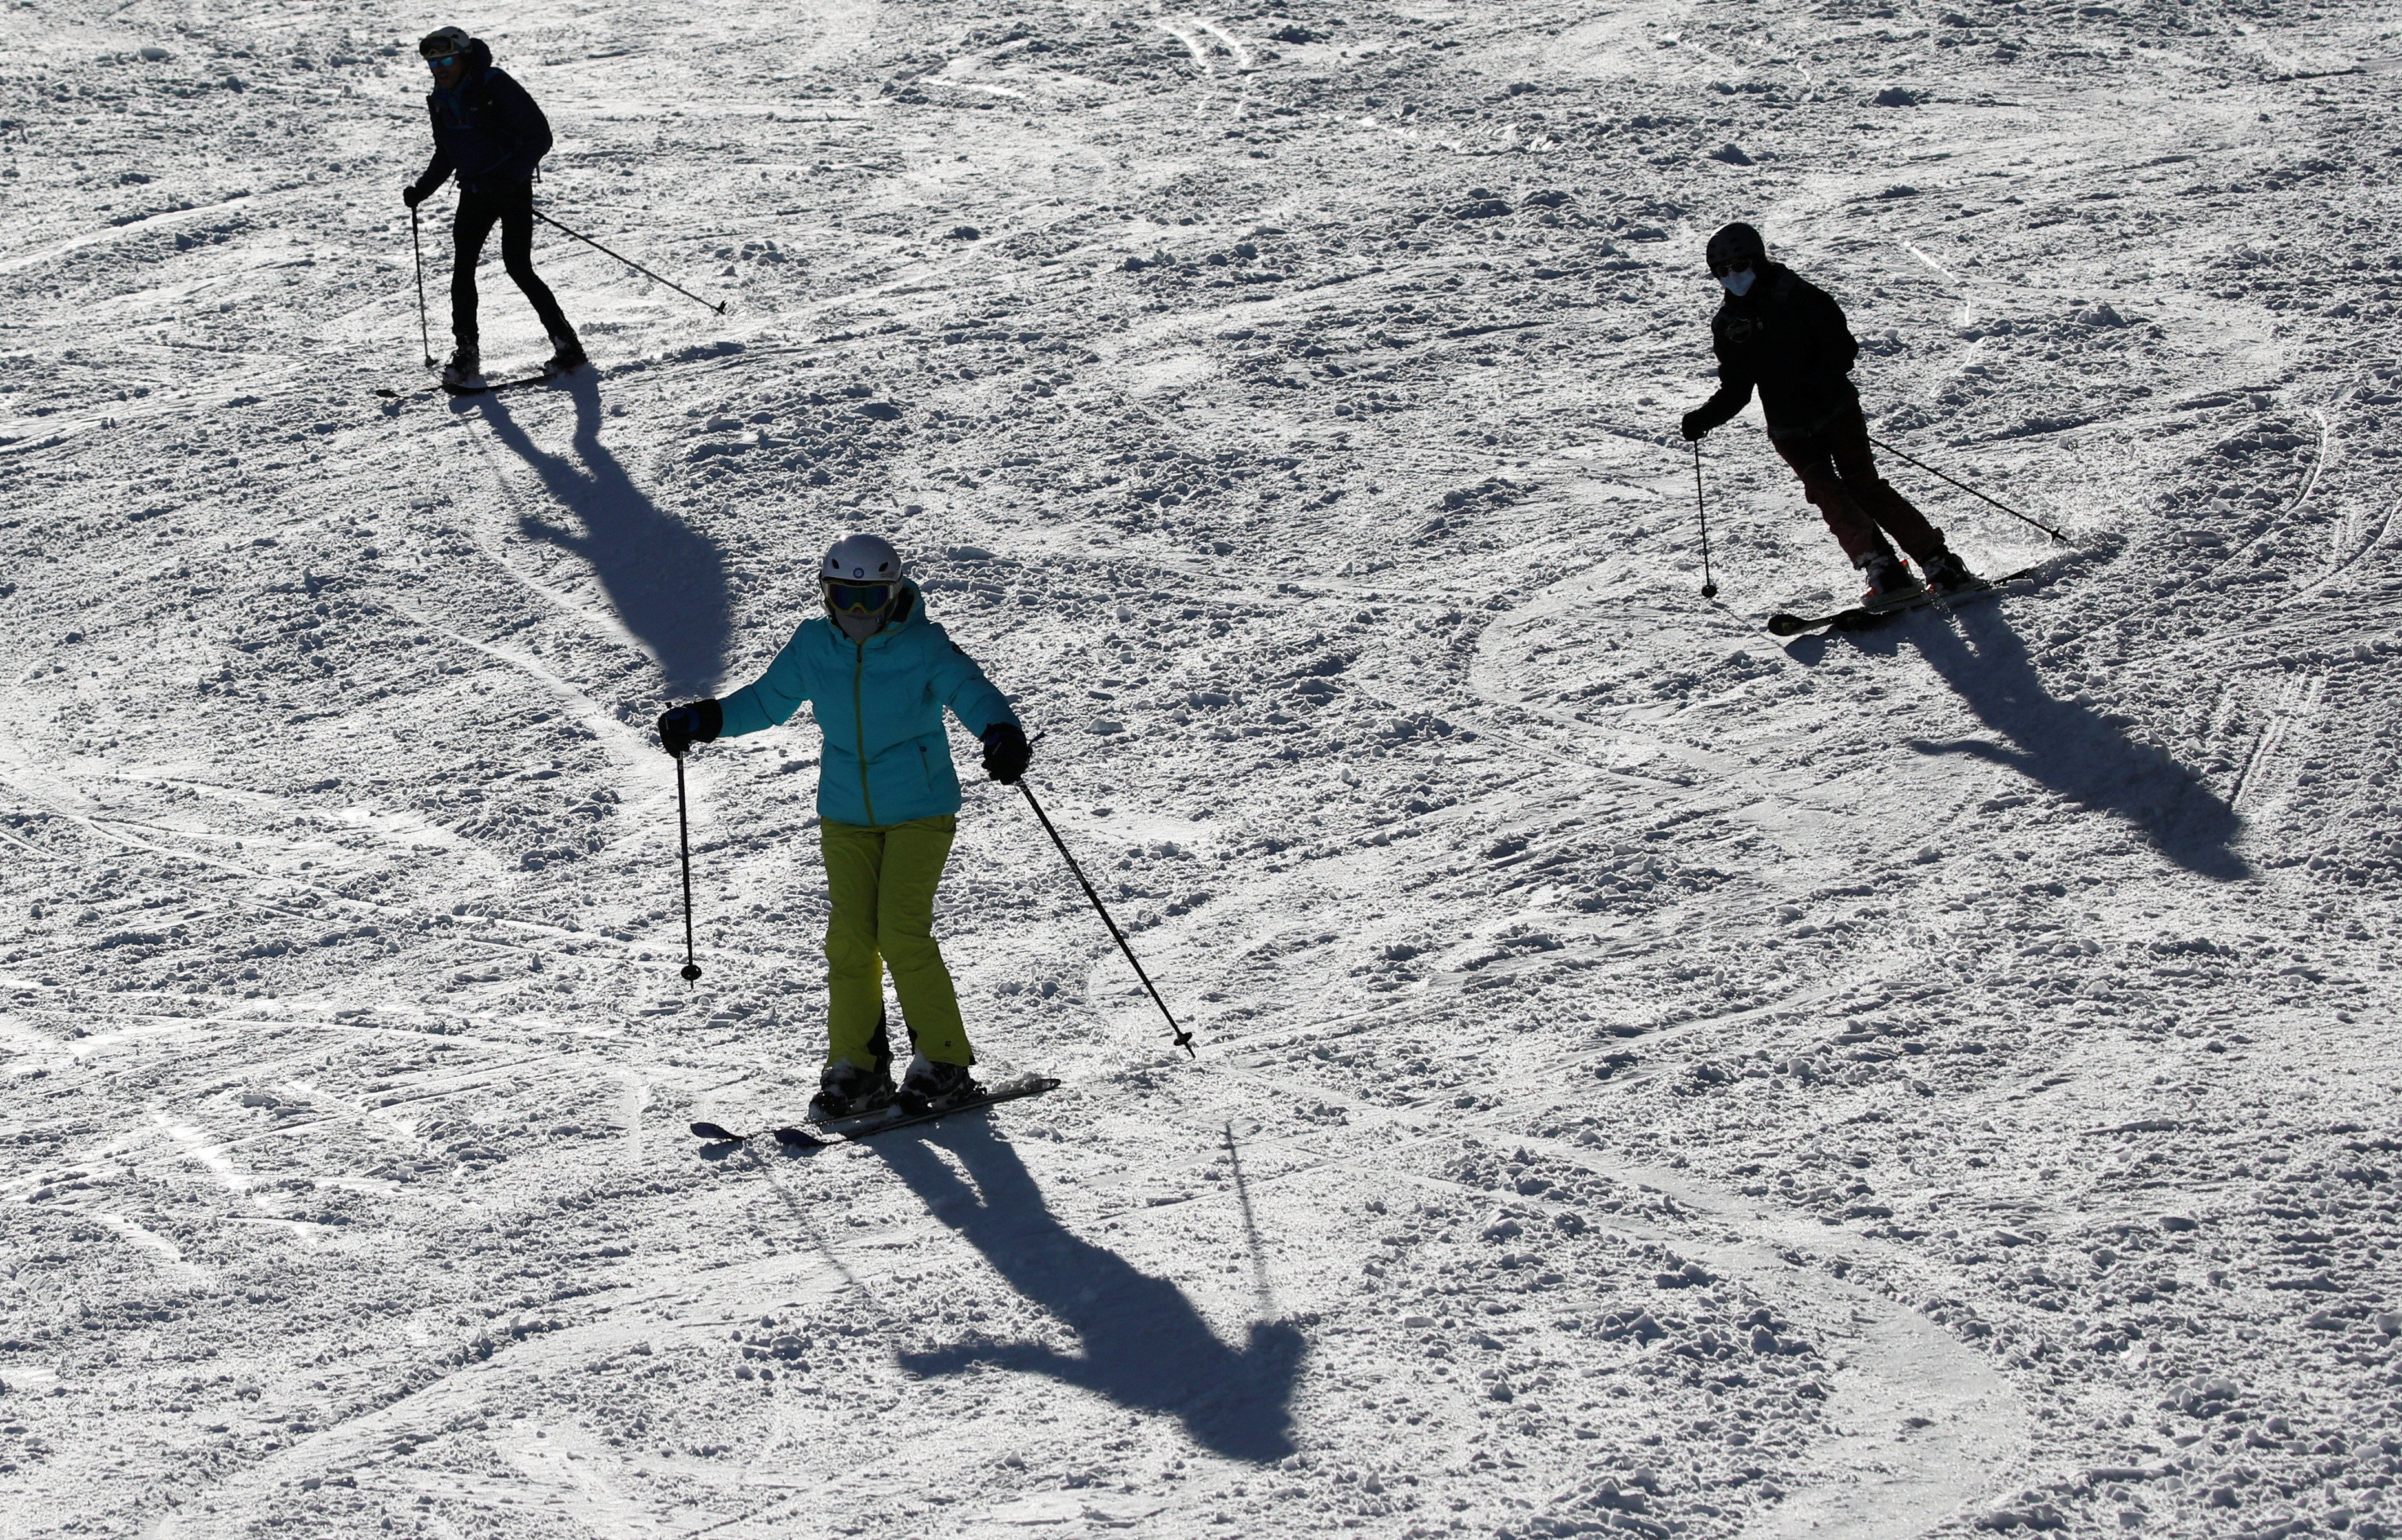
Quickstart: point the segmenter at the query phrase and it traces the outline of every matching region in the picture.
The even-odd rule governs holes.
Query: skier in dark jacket
[[[1959,592],[1979,583],[1936,529],[1876,472],[1858,395],[1848,375],[1859,351],[1837,301],[1790,270],[1769,260],[1760,234],[1747,224],[1732,224],[1714,234],[1705,251],[1710,269],[1727,294],[1711,324],[1721,385],[1710,398],[1682,419],[1682,437],[1694,442],[1741,411],[1758,389],[1768,434],[1869,585],[1861,602],[1871,609],[1906,600],[1932,586],[1939,592]],[[1912,574],[1894,546],[1896,541],[1919,563],[1926,582]]]
[[[491,227],[499,223],[504,267],[534,308],[556,351],[546,369],[563,373],[587,362],[577,336],[531,264],[532,176],[554,142],[545,117],[522,86],[492,64],[489,48],[456,26],[445,26],[421,40],[421,52],[433,74],[434,89],[426,96],[435,144],[433,156],[421,178],[404,189],[404,202],[412,210],[455,173],[461,187],[454,223],[454,266],[450,294],[456,351],[442,375],[446,383],[472,383],[481,373],[475,268]]]

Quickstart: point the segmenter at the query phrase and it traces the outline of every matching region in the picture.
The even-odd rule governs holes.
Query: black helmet
[[[1711,237],[1706,246],[1706,259],[1712,275],[1720,276],[1748,267],[1755,270],[1768,259],[1763,241],[1758,231],[1747,224],[1734,223],[1723,227]]]

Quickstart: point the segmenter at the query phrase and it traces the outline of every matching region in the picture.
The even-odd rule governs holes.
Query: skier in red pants
[[[1876,473],[1857,392],[1848,376],[1859,350],[1837,301],[1790,270],[1769,260],[1759,233],[1747,224],[1732,224],[1714,234],[1705,250],[1710,269],[1727,295],[1711,325],[1721,384],[1714,395],[1681,419],[1682,437],[1695,442],[1742,410],[1757,388],[1771,442],[1803,483],[1804,492],[1869,584],[1861,603],[1872,609],[1906,601],[1932,587],[1939,593],[1961,592],[1979,582],[1919,511]],[[1913,575],[1894,547],[1897,543],[1916,560],[1926,578]]]

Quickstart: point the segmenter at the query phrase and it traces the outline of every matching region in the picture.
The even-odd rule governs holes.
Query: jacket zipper
[[[931,773],[931,760],[929,750],[921,744],[919,748],[921,769],[930,793],[934,788]]]
[[[863,799],[869,827],[877,824],[869,784],[868,765],[864,738],[863,711],[862,704],[862,678],[863,673],[864,641],[854,641],[856,652],[853,681],[854,718],[858,756],[861,766]]]

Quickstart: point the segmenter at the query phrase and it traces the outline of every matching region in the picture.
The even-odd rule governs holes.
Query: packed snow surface
[[[380,4],[10,0],[0,17],[0,1534],[398,1536],[1917,1534],[1986,1529],[2257,1536],[2401,1532],[2395,1001],[2402,256],[2394,10],[2379,4],[1390,3],[1190,11],[1121,4],[528,5],[436,15]],[[701,981],[683,986],[673,774],[649,726],[664,705],[747,682],[813,605],[817,554],[853,529],[893,537],[944,622],[1042,731],[1031,781],[1199,1047],[1187,1061],[1016,793],[973,785],[940,919],[987,1073],[1058,1075],[1052,1095],[812,1155],[696,1141],[689,1121],[769,1129],[803,1108],[822,1047],[812,728],[702,747],[689,763]],[[1708,389],[1706,234],[1738,217],[1848,307],[1876,436],[2069,534],[2045,536],[1888,456],[1885,467],[1981,571],[2040,570],[2008,598],[1780,644],[1763,620],[1844,603],[1856,582],[1748,413],[1702,447],[1716,600],[1703,599],[1694,461],[1673,425]],[[598,368],[480,401],[425,392],[406,183],[428,153],[416,35],[453,21],[486,37],[553,121],[541,207],[723,315],[545,226],[536,251]],[[484,271],[486,359],[506,375],[546,351],[496,259]],[[440,353],[449,192],[422,211]]]

